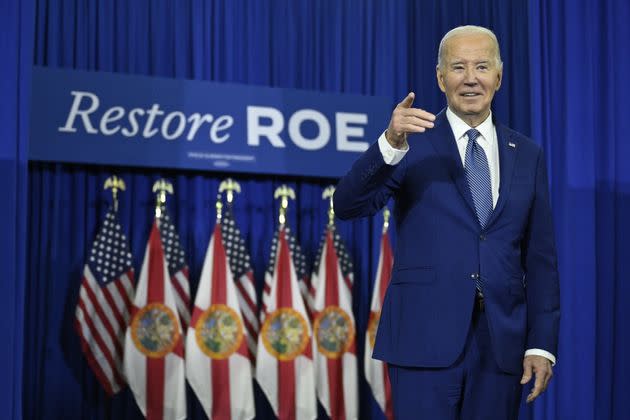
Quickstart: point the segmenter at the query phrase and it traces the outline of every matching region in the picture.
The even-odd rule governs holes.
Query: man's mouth
[[[472,92],[466,92],[459,95],[466,97],[474,97],[482,95],[480,93]]]

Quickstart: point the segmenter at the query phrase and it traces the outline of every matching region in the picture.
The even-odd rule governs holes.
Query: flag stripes
[[[257,348],[257,341],[259,332],[258,307],[254,276],[253,270],[251,264],[251,259],[247,251],[245,243],[233,217],[231,206],[227,205],[221,221],[221,231],[227,256],[231,271],[235,280],[237,295],[240,309],[246,329],[246,339],[252,365],[255,363]]]
[[[168,269],[172,288],[173,288],[175,301],[184,332],[190,322],[191,315],[190,308],[191,299],[190,295],[189,276],[189,269],[185,259],[185,253],[180,242],[179,236],[172,222],[165,206],[161,205],[159,209],[159,216],[156,220],[160,231],[160,236],[165,257],[168,265]]]

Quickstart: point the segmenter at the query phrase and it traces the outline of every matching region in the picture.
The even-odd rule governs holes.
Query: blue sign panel
[[[185,80],[179,80],[98,72],[89,72],[35,67],[33,73],[31,128],[29,159],[36,160],[119,165],[332,177],[342,176],[358,155],[377,139],[388,123],[391,105],[385,98]]]

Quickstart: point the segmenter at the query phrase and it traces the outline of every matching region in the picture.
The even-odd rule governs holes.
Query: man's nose
[[[465,70],[464,84],[467,86],[473,86],[477,84],[476,76],[474,70],[470,69]]]

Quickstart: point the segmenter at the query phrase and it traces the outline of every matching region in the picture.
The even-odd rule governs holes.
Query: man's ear
[[[441,71],[439,66],[436,66],[436,76],[438,84],[439,87],[441,91],[445,93],[446,91],[446,89],[444,81],[444,76],[442,72]]]
[[[497,77],[497,83],[495,91],[498,91],[500,89],[502,81],[502,69],[498,72]]]

